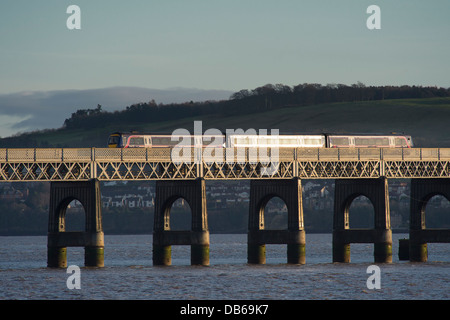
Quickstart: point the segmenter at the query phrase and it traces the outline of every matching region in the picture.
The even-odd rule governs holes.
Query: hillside
[[[81,128],[63,128],[55,130],[45,130],[0,140],[0,147],[106,147],[106,143],[109,133],[116,131],[127,131],[131,130],[151,132],[164,132],[169,133],[178,128],[184,128],[193,133],[193,121],[202,120],[203,129],[216,128],[221,130],[241,128],[245,130],[250,128],[259,129],[279,129],[281,133],[316,133],[325,132],[348,133],[378,133],[403,132],[413,136],[416,146],[421,147],[450,147],[450,98],[444,98],[416,99],[402,99],[333,103],[304,106],[290,106],[267,111],[243,114],[223,115],[214,113],[188,117],[170,121],[148,122],[142,121],[136,122],[104,123],[101,127]]]
[[[0,139],[0,148],[49,147],[105,147],[110,132],[122,131],[160,132],[169,133],[178,128],[188,129],[192,134],[194,121],[201,120],[203,131],[214,128],[226,133],[226,129],[277,129],[282,133],[380,133],[401,132],[412,135],[417,147],[450,147],[450,139],[448,121],[450,117],[450,88],[411,86],[386,86],[372,87],[359,83],[349,86],[338,84],[321,85],[304,83],[291,87],[280,84],[270,84],[250,90],[244,89],[232,94],[228,100],[173,103],[169,104],[157,103],[152,99],[148,102],[139,102],[115,111],[107,111],[99,103],[95,108],[79,109],[68,115],[60,129],[47,129]],[[42,117],[49,112],[42,109]]]

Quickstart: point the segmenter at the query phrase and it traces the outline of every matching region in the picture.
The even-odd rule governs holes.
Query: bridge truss
[[[124,149],[102,148],[35,148],[33,149],[0,149],[0,181],[82,181],[96,178],[101,181],[122,180],[180,180],[202,178],[209,180],[248,179],[286,179],[296,177],[304,179],[375,178],[381,177],[394,178],[450,178],[450,148],[415,148],[411,149],[355,148],[337,148],[333,149],[313,148],[259,149],[207,149],[195,148],[175,151],[169,148],[146,148]]]

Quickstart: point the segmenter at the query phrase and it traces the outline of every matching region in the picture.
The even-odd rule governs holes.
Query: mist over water
[[[306,234],[306,265],[286,265],[286,245],[266,245],[266,265],[247,265],[247,236],[243,234],[212,234],[210,241],[210,266],[190,266],[190,246],[172,246],[172,266],[152,266],[152,235],[105,235],[105,268],[84,268],[84,248],[68,248],[68,265],[78,265],[81,269],[81,289],[68,290],[66,282],[69,276],[65,269],[51,269],[46,267],[47,237],[0,237],[0,299],[113,299],[134,300],[139,299],[162,300],[196,299],[203,300],[223,300],[272,299],[281,300],[314,299],[388,300],[393,299],[450,299],[450,244],[428,244],[429,257],[427,263],[414,263],[398,260],[398,239],[407,237],[407,234],[393,234],[393,264],[377,264],[381,271],[381,289],[367,289],[367,267],[373,264],[373,244],[351,244],[351,264],[332,263],[331,234]]]

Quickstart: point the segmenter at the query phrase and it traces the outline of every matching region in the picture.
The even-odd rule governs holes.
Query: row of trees
[[[167,121],[209,114],[215,114],[223,116],[261,112],[278,108],[339,102],[347,102],[392,99],[409,99],[443,97],[450,97],[450,89],[434,87],[410,86],[367,86],[359,82],[350,86],[342,84],[329,84],[324,86],[320,84],[301,84],[290,87],[282,84],[270,84],[250,90],[241,90],[232,94],[229,100],[219,101],[193,102],[193,101],[175,104],[158,104],[153,100],[146,103],[139,103],[126,107],[123,111],[108,112],[102,111],[100,104],[96,109],[82,109],[78,110],[65,120],[63,127],[68,128],[92,128],[106,123],[111,124],[118,123],[143,123]]]
[[[324,86],[320,84],[301,84],[291,87],[281,84],[270,84],[251,90],[242,90],[233,94],[230,98],[231,100],[240,99],[244,99],[257,96],[283,97],[292,103],[299,104],[311,104],[337,102],[352,101],[363,101],[372,100],[395,99],[418,98],[446,97],[450,95],[450,89],[434,87],[410,86],[367,86],[360,82],[349,86],[342,84],[328,84]]]
[[[282,108],[340,102],[352,102],[389,99],[412,99],[446,97],[450,97],[450,89],[434,87],[410,86],[367,86],[359,82],[350,86],[342,84],[330,84],[324,85],[307,83],[291,86],[280,84],[269,84],[250,90],[241,90],[232,94],[228,100],[196,102],[191,101],[183,103],[163,104],[157,104],[154,100],[134,104],[122,110],[112,112],[104,111],[100,104],[95,108],[79,109],[65,120],[62,128],[42,130],[22,134],[0,140],[0,144],[2,148],[23,147],[65,147],[64,142],[55,145],[48,143],[44,136],[56,136],[66,130],[77,129],[94,129],[90,135],[77,142],[71,142],[71,146],[78,146],[73,143],[78,143],[82,146],[91,146],[95,140],[96,145],[104,145],[105,131],[99,130],[107,125],[118,130],[126,130],[132,126],[136,126],[188,118],[201,118],[205,115],[214,115],[218,117],[224,117],[248,114],[257,114],[265,111]]]

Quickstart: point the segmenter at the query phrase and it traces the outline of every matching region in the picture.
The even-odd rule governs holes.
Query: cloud
[[[63,124],[65,119],[69,118],[73,112],[79,109],[95,108],[98,104],[102,105],[102,109],[106,111],[121,110],[132,104],[154,100],[158,103],[179,103],[189,101],[223,100],[228,99],[232,92],[223,90],[210,90],[179,88],[162,89],[164,90],[133,87],[113,87],[109,88],[83,90],[31,91],[0,95],[0,136],[5,137],[21,132],[43,129],[60,128]]]

